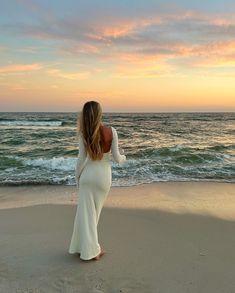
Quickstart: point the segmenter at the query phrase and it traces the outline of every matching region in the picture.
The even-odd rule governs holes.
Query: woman
[[[118,136],[115,128],[105,126],[102,122],[102,110],[100,104],[94,101],[89,101],[84,104],[82,112],[80,116],[79,149],[79,154],[76,166],[76,182],[79,187],[79,196],[77,209],[74,224],[72,237],[69,249],[69,253],[79,253],[82,260],[99,260],[104,253],[99,244],[98,239],[97,227],[101,211],[110,189],[112,180],[110,156],[111,152],[115,161],[121,165],[126,159],[125,155],[120,154],[118,146]]]

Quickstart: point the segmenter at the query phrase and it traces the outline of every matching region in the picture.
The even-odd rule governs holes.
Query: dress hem
[[[81,252],[79,251],[75,251],[71,252],[73,251],[68,251],[69,254],[74,254],[79,253],[80,255],[80,259],[85,260],[90,260],[95,257],[99,255],[101,253],[101,249],[100,247],[99,252],[92,256],[88,258],[82,258],[81,256]]]

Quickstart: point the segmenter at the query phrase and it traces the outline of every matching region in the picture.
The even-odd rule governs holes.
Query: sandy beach
[[[100,261],[93,261],[85,262],[80,260],[78,255],[72,255],[67,252],[72,233],[72,228],[79,191],[75,186],[36,186],[0,187],[0,292],[84,292],[99,293],[103,292],[112,293],[120,292],[187,293],[235,293],[235,251],[235,185],[230,183],[200,182],[161,182],[153,184],[146,184],[130,187],[112,187],[102,212],[98,226],[99,242],[106,252]]]

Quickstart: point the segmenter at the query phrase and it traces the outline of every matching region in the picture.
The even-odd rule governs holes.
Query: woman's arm
[[[78,188],[79,179],[86,162],[87,156],[83,139],[80,133],[79,138],[79,153],[76,164],[75,169],[75,178],[77,186]]]
[[[115,161],[120,165],[121,165],[125,162],[126,158],[126,156],[125,155],[121,155],[119,151],[118,140],[118,136],[117,132],[115,128],[111,127],[112,129],[113,137],[112,141],[111,148],[112,155]]]

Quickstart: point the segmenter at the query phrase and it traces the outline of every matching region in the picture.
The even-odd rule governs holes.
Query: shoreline
[[[195,182],[158,182],[156,183],[150,183],[133,186],[111,187],[109,194],[103,207],[138,209],[152,209],[166,211],[174,213],[182,213],[187,212],[195,214],[210,214],[225,219],[235,220],[235,214],[234,210],[235,204],[235,183]],[[75,186],[51,185],[34,185],[30,186],[0,187],[0,210],[47,204],[73,205],[77,205],[79,197],[79,189]]]
[[[146,185],[166,183],[211,183],[222,183],[220,184],[226,183],[231,184],[235,184],[235,181],[231,181],[227,180],[223,181],[219,180],[203,179],[205,180],[174,180],[176,181],[171,180],[147,182],[144,182],[136,183],[132,185],[112,185],[111,188],[133,187],[136,187],[142,185]],[[0,184],[0,188],[7,187],[11,188],[12,187],[30,187],[39,186],[37,187],[44,186],[52,186],[71,187],[76,187],[76,184],[67,185],[65,184],[48,184],[40,183],[30,184],[32,183],[26,184],[11,184],[5,183],[7,184]]]

